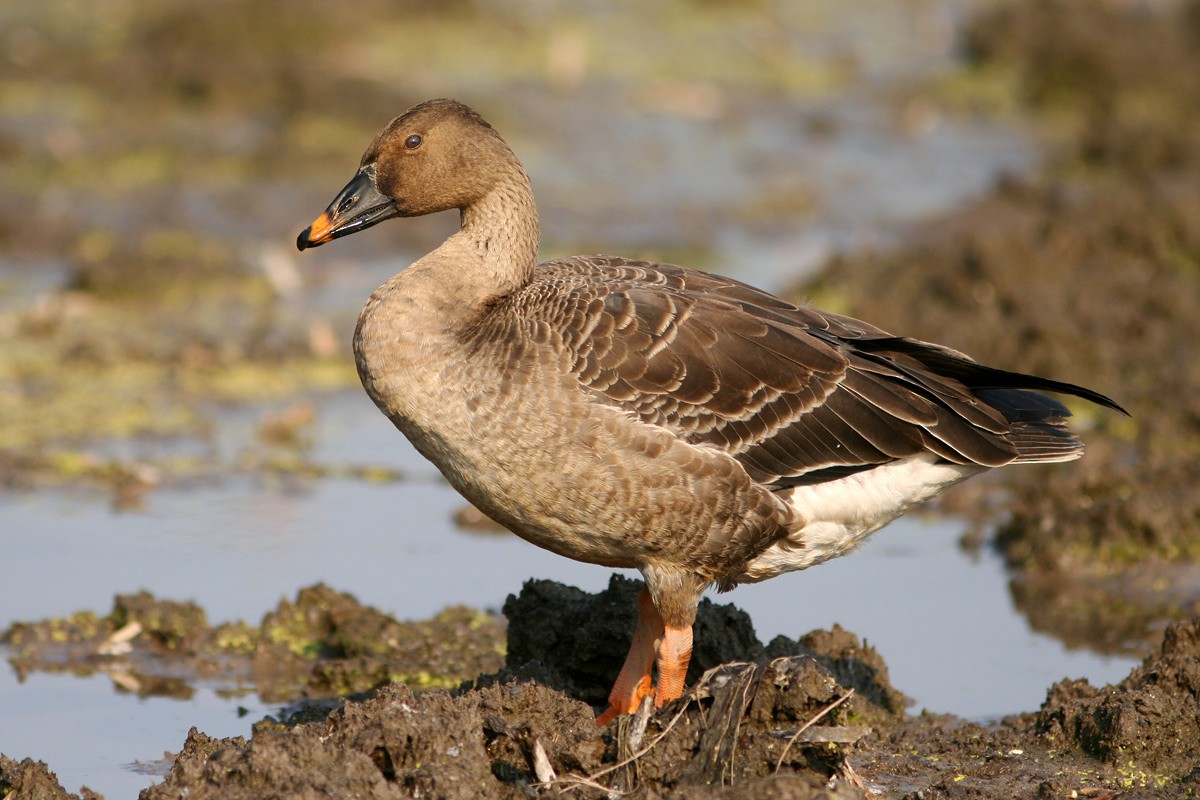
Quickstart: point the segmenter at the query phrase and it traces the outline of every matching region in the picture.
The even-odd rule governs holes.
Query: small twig
[[[561,784],[580,784],[611,791],[599,783],[595,780],[638,760],[651,750],[672,730],[689,706],[692,698],[689,697],[663,730],[651,741],[644,747],[626,758],[596,772],[587,777],[573,776],[561,779],[555,782]],[[566,786],[562,791],[562,793],[576,787]]]
[[[776,764],[773,772],[778,773],[783,761],[793,745],[799,738],[801,734],[829,713],[850,699],[855,693],[855,689],[851,688],[842,696],[829,704],[801,726],[791,737],[787,743]]]
[[[108,636],[105,640],[97,649],[98,654],[111,656],[126,655],[132,651],[131,641],[143,632],[144,627],[139,621],[132,621]]]
[[[637,760],[646,754],[658,744],[671,730],[683,715],[690,703],[690,698],[688,702],[684,703],[662,732],[643,748],[625,759],[596,772],[589,776],[593,780],[603,775],[621,768]]]
[[[572,775],[558,780],[554,782],[563,786],[559,792],[560,794],[584,787],[591,788],[604,792],[609,798],[626,795],[627,792],[611,788],[585,777]]]

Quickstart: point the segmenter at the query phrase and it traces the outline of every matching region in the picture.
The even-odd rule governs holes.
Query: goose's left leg
[[[652,671],[659,643],[663,639],[665,630],[663,620],[654,604],[648,588],[644,585],[637,599],[637,626],[628,654],[609,697],[609,706],[596,720],[597,725],[606,725],[622,714],[635,713],[643,697],[652,691]]]

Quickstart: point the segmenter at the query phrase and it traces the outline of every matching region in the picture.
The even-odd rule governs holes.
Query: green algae
[[[252,654],[257,648],[261,637],[261,630],[240,621],[224,623],[215,628],[213,638],[215,646],[221,650],[236,653]]]

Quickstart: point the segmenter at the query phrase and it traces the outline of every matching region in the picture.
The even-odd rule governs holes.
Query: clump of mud
[[[860,797],[853,789],[829,793],[823,788],[841,762],[836,745],[802,743],[785,752],[791,729],[807,720],[796,718],[841,692],[830,676],[806,658],[759,670],[749,666],[757,681],[729,683],[714,690],[716,699],[684,705],[670,717],[656,716],[638,737],[633,752],[619,761],[617,753],[629,740],[627,731],[597,728],[591,707],[533,682],[495,685],[454,695],[439,691],[417,695],[400,685],[387,686],[365,701],[347,704],[322,721],[288,728],[259,724],[249,742],[240,738],[216,741],[197,732],[191,734],[166,781],[141,793],[143,800],[174,798],[247,798],[357,796],[364,797],[521,798],[532,796],[540,785],[548,789],[574,788],[586,796],[604,795],[609,787],[625,791],[654,786],[661,797],[722,797],[719,787],[736,780],[741,797],[770,796],[779,782],[803,788],[795,797]],[[729,718],[726,695],[734,692],[740,705],[746,696],[761,698],[740,739],[729,740],[730,729],[715,726]],[[782,760],[781,774],[774,771],[777,760]]]
[[[118,597],[109,616],[79,613],[67,619],[14,625],[4,635],[18,669],[104,669],[123,685],[186,696],[188,676],[233,676],[268,699],[306,698],[285,721],[268,718],[256,724],[251,737],[217,740],[193,729],[165,781],[142,792],[142,799],[175,798],[373,797],[522,798],[546,789],[599,797],[613,791],[639,796],[848,798],[864,796],[845,756],[877,726],[894,724],[902,715],[904,697],[888,681],[886,667],[877,653],[846,631],[814,632],[796,643],[781,636],[765,646],[757,639],[746,613],[705,600],[697,618],[697,670],[689,695],[656,713],[647,703],[640,714],[603,729],[595,725],[595,704],[602,704],[630,641],[638,582],[614,576],[607,590],[594,595],[547,581],[532,581],[508,603],[508,658],[498,671],[497,620],[483,615],[443,614],[431,623],[401,623],[321,585],[302,590],[294,602],[283,601],[256,629],[238,622],[212,628],[195,604],[158,600],[145,593]],[[66,797],[43,765],[4,761],[2,777],[24,797]],[[374,687],[372,692],[333,702],[312,700]]]
[[[56,775],[50,771],[45,763],[26,758],[19,762],[0,753],[0,797],[7,798],[37,800],[103,800],[103,796],[84,787],[79,795],[73,795],[66,792],[59,783]]]
[[[1067,680],[1054,685],[1036,718],[1035,729],[1055,745],[1072,747],[1117,766],[1131,765],[1173,776],[1187,776],[1200,783],[1200,619],[1168,626],[1160,653],[1151,657],[1119,684],[1103,688],[1092,687],[1086,680]]]
[[[604,729],[595,726],[596,705],[602,705],[631,637],[639,583],[615,575],[606,590],[595,595],[545,581],[532,581],[508,602],[508,660],[498,672],[497,621],[484,615],[443,614],[431,623],[401,623],[321,585],[302,590],[294,602],[283,601],[256,629],[238,622],[212,628],[195,604],[158,600],[145,593],[118,597],[109,616],[81,613],[65,619],[14,625],[4,635],[18,669],[103,669],[122,687],[187,697],[189,678],[225,676],[274,700],[305,698],[285,721],[268,718],[255,725],[252,737],[216,740],[193,729],[164,782],[143,792],[144,800],[179,796],[237,798],[348,796],[526,797],[541,787],[593,796],[613,790],[665,797],[862,797],[845,755],[876,726],[892,724],[902,716],[904,697],[890,683],[880,655],[845,630],[813,632],[797,643],[780,636],[765,646],[756,638],[747,614],[733,607],[703,602],[697,618],[697,667],[689,695],[655,714],[648,704],[640,715]],[[38,785],[56,785],[44,766],[4,762],[6,781],[34,797],[67,797],[66,793],[40,795]],[[373,692],[337,702],[314,700],[373,688]]]

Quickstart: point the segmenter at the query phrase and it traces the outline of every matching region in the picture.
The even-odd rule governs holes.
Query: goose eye
[[[414,149],[420,146],[423,141],[423,137],[418,134],[412,134],[405,140],[404,145],[406,149]]]

